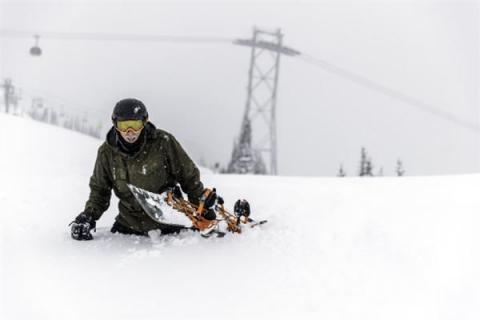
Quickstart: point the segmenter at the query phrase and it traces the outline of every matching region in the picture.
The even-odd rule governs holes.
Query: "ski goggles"
[[[120,121],[116,121],[116,129],[121,132],[126,132],[130,129],[134,131],[134,132],[138,132],[142,130],[144,127],[144,121],[142,120],[124,120]]]

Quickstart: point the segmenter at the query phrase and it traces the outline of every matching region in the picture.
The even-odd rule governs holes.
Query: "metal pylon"
[[[280,58],[281,54],[292,56],[300,54],[300,52],[282,45],[283,35],[279,28],[275,33],[254,28],[252,39],[235,39],[234,44],[251,47],[251,54],[248,78],[247,97],[239,139],[235,142],[231,160],[227,171],[234,173],[248,173],[277,175],[277,146],[276,107],[278,87]],[[266,157],[269,165],[267,170],[264,160]]]

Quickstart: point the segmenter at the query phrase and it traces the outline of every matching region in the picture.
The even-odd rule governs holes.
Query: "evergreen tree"
[[[365,147],[361,147],[361,156],[360,165],[359,176],[370,176],[370,177],[374,176],[373,171],[374,166],[371,158],[369,158]]]
[[[395,169],[397,176],[402,177],[400,176],[404,176],[405,172],[405,170],[404,170],[402,161],[399,158],[397,161],[396,167],[396,171]]]
[[[337,177],[345,177],[346,175],[346,173],[343,168],[343,164],[341,164],[339,170],[338,174],[337,172]]]
[[[49,110],[48,108],[44,108],[43,111],[42,115],[39,120],[42,122],[48,122],[49,118]]]
[[[81,132],[81,122],[78,116],[75,116],[73,124],[73,130],[76,131]]]
[[[52,109],[50,115],[50,119],[49,123],[53,125],[58,125],[58,117],[56,111]]]
[[[361,150],[361,156],[360,165],[359,176],[364,176],[366,175],[367,161],[367,155],[365,147],[362,147]]]
[[[368,158],[367,162],[366,163],[366,167],[365,176],[373,177],[374,176],[373,171],[373,167],[374,169],[373,164],[371,158]]]
[[[378,172],[377,176],[384,176],[383,167],[380,167],[379,171]]]

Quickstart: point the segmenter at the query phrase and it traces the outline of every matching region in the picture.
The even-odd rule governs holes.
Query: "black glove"
[[[73,239],[78,240],[92,240],[93,238],[92,233],[91,235],[91,230],[94,230],[96,226],[96,222],[91,212],[86,211],[79,214],[75,219],[75,220],[70,223],[71,227],[71,235]]]
[[[237,200],[234,206],[234,210],[235,214],[239,217],[244,216],[247,218],[249,217],[250,213],[250,206],[247,200],[243,199],[244,200]]]

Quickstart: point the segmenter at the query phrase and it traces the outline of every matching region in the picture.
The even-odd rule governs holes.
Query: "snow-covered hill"
[[[67,225],[82,209],[88,195],[88,182],[100,141],[73,132],[24,119],[0,114],[0,220],[1,224],[0,249],[0,319],[335,319],[480,319],[480,313],[480,196],[480,175],[390,178],[298,178],[216,175],[206,174],[203,178],[206,185],[215,186],[230,206],[240,196],[249,199],[253,208],[253,216],[269,219],[269,223],[261,228],[221,239],[202,239],[196,233],[150,238],[112,234],[108,231],[116,213],[116,201],[100,221],[94,241],[78,242],[71,240]]]

